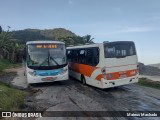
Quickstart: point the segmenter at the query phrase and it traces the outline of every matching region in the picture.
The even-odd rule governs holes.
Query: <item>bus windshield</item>
[[[136,55],[135,46],[133,42],[111,42],[113,43],[108,43],[104,44],[104,48],[105,58],[123,58],[129,56]]]
[[[30,66],[55,66],[62,65],[66,64],[65,45],[63,44],[55,44],[57,45],[45,44],[46,45],[42,44],[40,45],[34,44],[29,44],[28,46],[28,50],[27,65]]]

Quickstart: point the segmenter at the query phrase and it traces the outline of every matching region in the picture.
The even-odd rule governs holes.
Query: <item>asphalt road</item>
[[[79,81],[72,78],[69,79],[71,80],[66,81],[47,83],[36,84],[36,85],[31,87],[30,90],[31,94],[27,97],[25,101],[26,105],[33,109],[32,110],[55,111],[85,111],[98,111],[160,111],[160,90],[152,88],[136,85],[138,84],[132,84],[114,88],[104,89],[104,90],[93,87],[92,86],[84,85],[80,82]],[[124,120],[128,119],[135,120],[159,120],[160,118],[148,117],[141,117],[143,118],[135,117],[128,118],[120,117],[119,118],[113,117],[105,117],[101,116],[103,117],[90,117],[84,119],[103,119],[115,120],[119,119]],[[17,73],[18,71],[18,76],[14,79],[13,84],[19,86],[26,87],[26,83],[24,78],[23,75],[22,68],[16,69]],[[62,117],[52,118],[48,117],[47,119],[74,119],[78,119],[82,120],[85,118],[81,117],[76,118],[74,117],[70,117],[66,118]],[[38,118],[38,120],[45,119],[47,118]],[[19,85],[19,82],[17,81],[21,81]]]
[[[62,82],[58,82],[50,84],[46,83],[47,84],[39,84],[33,89],[38,89],[36,90],[40,91],[38,95],[35,96],[37,103],[36,101],[36,106],[47,111],[155,111],[159,110],[160,106],[160,91],[155,89],[140,86],[135,84],[123,86],[120,87],[107,89],[103,90],[89,86],[86,86],[82,84],[74,79],[70,79],[72,80]],[[150,120],[151,119],[155,120],[157,118],[148,118],[149,119]],[[134,119],[141,119],[139,118],[131,118]],[[143,117],[144,120],[145,120],[148,119]],[[125,119],[127,118],[122,118]]]

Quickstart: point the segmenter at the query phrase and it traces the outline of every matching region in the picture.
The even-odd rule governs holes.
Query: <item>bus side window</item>
[[[79,61],[79,63],[85,64],[85,49],[80,49],[79,52],[79,57],[78,55]]]
[[[95,67],[99,62],[99,49],[98,48],[94,48],[93,63]]]
[[[97,48],[90,48],[88,49],[87,50],[87,55],[86,60],[87,58],[87,64],[92,66],[96,66],[99,62],[99,49]]]
[[[72,55],[73,62],[77,63],[78,61],[78,50],[74,49],[76,50],[73,50],[73,57]]]
[[[73,51],[72,49],[69,55],[69,61],[72,62],[73,62]]]
[[[71,50],[67,50],[67,58],[68,62],[71,62]]]
[[[86,64],[91,65],[93,65],[93,48],[88,48],[87,51],[87,55],[86,60],[87,58],[86,63]]]

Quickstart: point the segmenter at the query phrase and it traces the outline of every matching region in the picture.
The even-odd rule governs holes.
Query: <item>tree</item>
[[[74,45],[85,44],[84,39],[83,37],[79,36],[70,36],[66,37],[58,38],[59,41],[65,42],[65,43],[67,46],[72,45]]]
[[[76,44],[73,42],[75,42],[73,38],[68,36],[69,37],[66,37],[58,38],[59,41],[65,42],[66,46],[72,45]]]
[[[18,52],[20,48],[20,46],[16,40],[15,39],[11,39],[12,43],[11,42],[9,51],[10,55],[10,60],[12,63],[16,62],[16,57]]]
[[[19,44],[17,39],[12,39],[12,34],[13,33],[9,32],[9,28],[10,28],[9,26],[7,32],[3,31],[0,35],[0,58],[8,59],[9,60],[14,63],[14,62],[18,61],[17,60],[16,56],[19,54],[19,50],[22,49],[22,45],[21,47],[20,44]]]
[[[87,35],[83,37],[85,43],[94,43],[93,40],[95,38],[91,38],[91,35],[88,35],[87,33]]]
[[[9,40],[11,39],[11,34],[8,32],[2,32],[0,35],[0,48],[1,58],[8,58],[9,60],[9,51],[11,48],[10,49],[10,44],[13,43]]]

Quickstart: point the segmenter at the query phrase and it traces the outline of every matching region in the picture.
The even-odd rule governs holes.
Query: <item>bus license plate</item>
[[[126,75],[124,74],[120,74],[120,77],[118,78],[126,78]]]
[[[51,77],[48,77],[40,79],[43,81],[53,81],[57,78],[55,77],[56,78]]]

